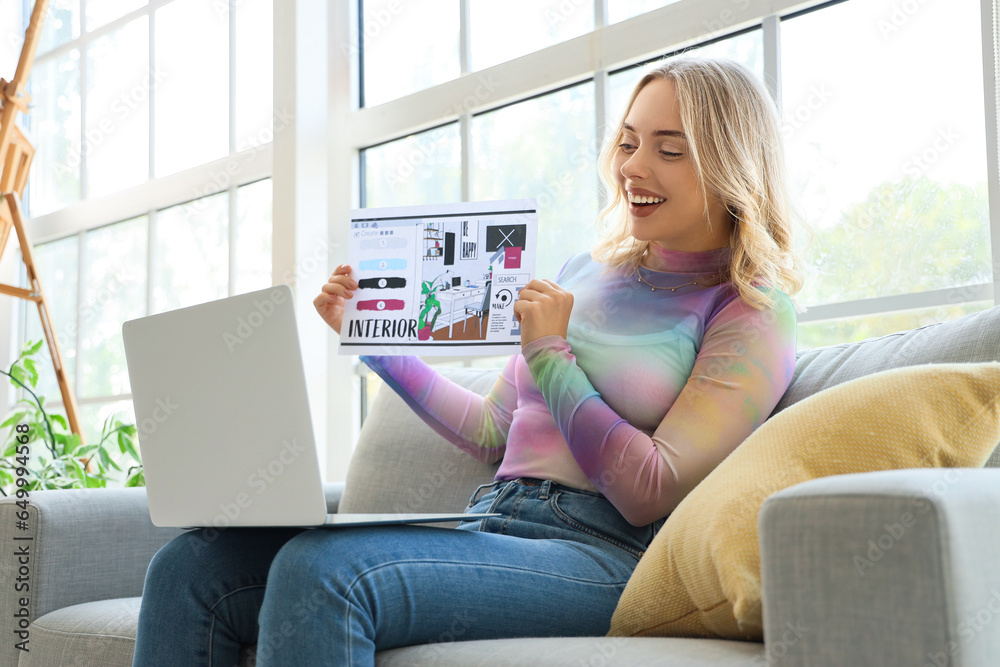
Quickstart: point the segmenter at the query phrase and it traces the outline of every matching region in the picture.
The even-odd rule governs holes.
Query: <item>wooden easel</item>
[[[0,78],[0,179],[0,258],[8,241],[11,229],[15,230],[25,266],[30,290],[0,283],[0,292],[36,303],[53,364],[71,431],[83,437],[79,427],[75,397],[70,388],[65,372],[58,343],[54,333],[47,301],[36,273],[32,247],[26,232],[20,206],[20,198],[26,185],[34,150],[15,122],[18,110],[27,114],[29,99],[24,89],[33,60],[49,0],[36,0],[14,77],[10,82]]]

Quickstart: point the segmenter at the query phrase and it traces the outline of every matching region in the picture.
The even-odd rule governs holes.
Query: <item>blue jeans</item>
[[[602,495],[566,487],[547,481],[524,479],[497,483],[492,491],[470,503],[469,512],[501,512],[501,517],[461,523],[458,529],[418,526],[392,526],[321,529],[202,529],[183,534],[164,546],[153,558],[146,577],[133,665],[140,667],[165,665],[236,667],[241,645],[257,645],[257,666],[373,665],[375,650],[423,643],[421,664],[433,664],[438,642],[508,637],[605,635],[620,595],[642,553],[663,521],[639,528],[631,526]]]

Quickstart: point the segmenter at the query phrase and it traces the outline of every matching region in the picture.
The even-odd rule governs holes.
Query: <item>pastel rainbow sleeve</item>
[[[492,464],[503,457],[513,412],[517,403],[517,392],[514,382],[514,364],[517,356],[512,357],[488,394],[483,396],[469,390],[442,376],[418,357],[408,356],[362,356],[361,360],[374,371],[433,429],[453,444],[483,462]]]
[[[634,526],[646,525],[667,515],[713,469],[768,417],[790,382],[795,362],[795,311],[787,296],[777,292],[775,308],[758,312],[740,299],[732,300],[709,320],[691,375],[655,432],[650,436],[629,424],[602,399],[577,363],[566,339],[550,335],[527,344],[522,350],[527,364],[578,465],[590,480]],[[622,383],[635,382],[633,378],[621,377]]]

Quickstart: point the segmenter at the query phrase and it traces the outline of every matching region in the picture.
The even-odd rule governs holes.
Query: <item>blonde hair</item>
[[[732,60],[682,57],[666,61],[643,76],[634,89],[616,132],[608,137],[599,157],[599,171],[608,193],[608,203],[597,219],[605,234],[592,250],[594,258],[611,266],[637,268],[651,242],[634,240],[629,231],[626,199],[615,178],[614,160],[622,140],[624,121],[641,89],[656,78],[672,81],[679,104],[681,119],[700,187],[705,200],[705,216],[708,221],[708,192],[715,196],[732,217],[733,229],[730,238],[730,265],[726,279],[733,284],[742,298],[757,310],[773,307],[773,289],[780,289],[790,295],[800,290],[802,282],[798,259],[791,247],[791,210],[786,189],[783,150],[778,112],[762,83],[745,68]],[[769,287],[765,292],[757,288],[762,285]]]

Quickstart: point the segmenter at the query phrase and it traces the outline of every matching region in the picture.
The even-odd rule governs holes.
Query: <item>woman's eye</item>
[[[661,149],[660,153],[665,156],[668,157],[673,158],[680,157],[683,155],[680,153],[671,152],[667,151],[662,151]]]
[[[633,145],[627,143],[623,143],[619,145],[620,150],[625,153],[628,154],[635,151],[637,147]]]

